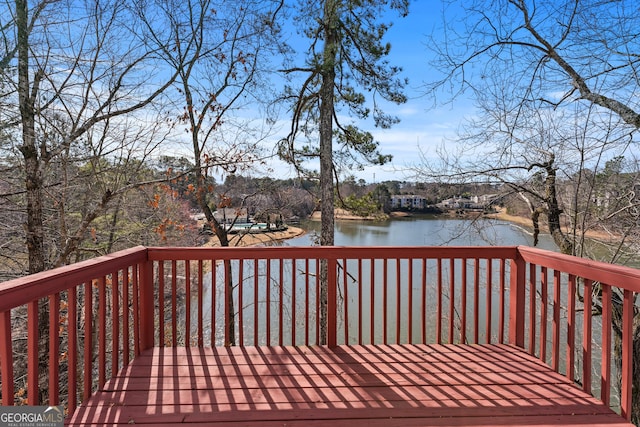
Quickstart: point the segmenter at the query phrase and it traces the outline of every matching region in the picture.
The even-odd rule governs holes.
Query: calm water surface
[[[337,221],[335,228],[335,244],[339,246],[445,246],[532,245],[533,241],[531,232],[519,226],[503,221],[484,219],[476,221],[461,219],[446,219],[418,216],[381,222],[361,221]],[[249,264],[244,267],[244,287],[243,316],[248,325],[252,323],[255,305],[250,296],[254,293],[254,276],[266,277],[266,271],[253,272],[253,265]],[[369,282],[368,274],[364,274],[361,279],[349,284],[350,296],[344,303],[349,305],[353,314],[361,307],[356,293],[360,282],[368,290],[373,286],[376,290],[378,305],[382,299],[382,283],[379,277],[374,284]],[[309,221],[300,225],[308,232],[300,237],[276,243],[280,245],[301,246],[309,246],[318,240],[321,223]],[[222,280],[224,274],[221,269],[217,274],[216,287],[218,296],[215,309],[218,326],[222,326],[224,309],[222,292],[224,288]],[[259,291],[261,304],[258,309],[259,317],[267,318],[265,300],[279,301],[278,287],[274,285],[270,291],[271,295],[267,298],[266,291],[261,284]],[[304,317],[303,297],[284,315],[287,319],[294,310],[297,314],[297,319]],[[552,250],[558,250],[549,235],[541,235],[539,247]],[[211,274],[205,278],[204,301],[210,300],[211,284]],[[377,342],[381,340],[383,327],[379,318],[375,325]],[[388,300],[391,316],[397,301],[393,293],[389,293]],[[274,304],[271,311],[272,323],[278,324],[278,306]],[[371,314],[368,310],[370,296],[364,295],[364,317],[368,318]],[[429,301],[436,301],[436,290],[432,283],[428,290]],[[436,324],[435,309],[430,309],[429,324]],[[205,307],[204,317],[206,325],[211,317],[210,307]],[[402,288],[403,307],[409,303],[406,299],[407,289]],[[400,267],[402,276],[407,274],[407,263],[401,263]],[[197,324],[198,315],[193,307],[192,324]],[[291,296],[286,293],[283,296],[288,304],[292,304]],[[420,317],[416,316],[415,331],[419,330]],[[484,284],[485,265],[481,264],[480,268]],[[240,273],[234,266],[233,277],[237,279]],[[494,267],[494,281],[498,276],[497,263]],[[484,316],[484,302],[479,308],[481,316]],[[301,287],[297,291],[299,295],[304,295],[305,290]],[[497,286],[492,291],[497,302]],[[291,277],[291,271],[287,270],[284,277]],[[407,340],[406,329],[401,340]],[[394,277],[393,264],[389,274]],[[271,274],[276,274],[279,268],[275,267]],[[218,330],[218,341],[223,331]],[[484,293],[480,301],[487,300]],[[420,290],[417,286],[415,290],[417,296]],[[286,340],[290,339],[288,327]],[[277,276],[272,283],[279,283]],[[462,289],[457,289],[456,294],[462,293]],[[343,325],[343,319],[338,319],[339,324]],[[354,328],[351,337],[358,332]],[[430,272],[431,277],[435,277],[435,273]],[[492,311],[498,307],[496,302]],[[456,299],[460,302],[460,294]],[[494,321],[499,317],[495,314]]]
[[[445,219],[421,216],[390,220],[382,222],[360,221],[336,221],[335,230],[335,244],[339,246],[475,246],[492,245],[509,246],[516,245],[533,245],[533,236],[529,230],[508,222],[490,219],[482,219],[475,221],[463,219]],[[286,241],[285,244],[293,246],[310,246],[320,234],[320,222],[310,221],[301,225],[308,231],[306,235]],[[548,234],[542,234],[538,247],[551,250],[558,250]]]

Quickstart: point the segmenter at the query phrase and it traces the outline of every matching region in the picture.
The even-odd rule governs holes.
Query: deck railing
[[[634,320],[638,317],[639,270],[595,262],[526,247],[280,247],[258,248],[148,248],[140,247],[0,284],[0,404],[63,404],[70,412],[145,349],[160,346],[278,345],[428,343],[508,343],[525,349],[629,419],[632,401]],[[321,338],[321,265],[327,263],[327,335]]]

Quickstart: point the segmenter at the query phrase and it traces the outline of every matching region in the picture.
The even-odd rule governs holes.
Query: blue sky
[[[390,129],[376,129],[371,121],[362,127],[373,134],[380,145],[381,153],[393,155],[393,161],[391,165],[366,167],[364,171],[352,171],[357,179],[363,179],[368,182],[391,180],[411,180],[410,173],[402,170],[418,164],[421,152],[428,156],[435,156],[435,151],[445,138],[455,138],[455,132],[463,117],[473,112],[468,101],[458,100],[454,103],[441,106],[433,105],[432,98],[425,96],[424,84],[438,78],[439,73],[430,67],[430,52],[426,46],[428,35],[441,26],[442,14],[440,0],[413,0],[410,5],[410,14],[402,19],[393,11],[384,22],[394,22],[384,39],[392,44],[389,63],[403,67],[403,76],[410,80],[405,92],[409,99],[407,103],[400,105],[390,104],[386,111],[400,117],[400,122]],[[277,163],[273,163],[279,175],[294,176],[296,175]],[[442,101],[446,100],[446,94],[442,94]]]

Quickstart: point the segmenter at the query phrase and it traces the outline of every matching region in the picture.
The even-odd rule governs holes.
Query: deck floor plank
[[[582,425],[631,426],[601,403],[525,352],[508,345],[386,345],[382,346],[298,347],[155,348],[143,353],[77,410],[70,422],[74,426],[123,425],[128,424],[163,425],[188,424],[199,425],[312,426],[329,424],[333,427],[365,425],[371,427],[381,426],[532,425]]]

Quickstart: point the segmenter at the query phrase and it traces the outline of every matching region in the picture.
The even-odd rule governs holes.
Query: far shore
[[[532,229],[533,225],[531,218],[511,215],[507,213],[506,208],[499,208],[496,213],[488,214],[485,215],[486,218],[493,218],[513,223]],[[604,231],[592,230],[588,230],[584,233],[587,238],[599,241],[605,243],[610,243],[620,238]],[[542,233],[548,232],[548,229],[542,228],[544,223],[540,223]]]
[[[257,246],[262,244],[294,238],[305,234],[305,232],[302,228],[289,226],[287,230],[257,233],[249,233],[243,234],[241,233],[230,235],[229,240],[229,246],[233,247],[238,246],[242,247],[249,246]],[[215,247],[220,246],[218,238],[214,235],[202,246]]]
[[[258,233],[234,234],[230,236],[229,246],[256,246],[272,242],[286,240],[304,235],[307,231],[298,227],[288,226],[287,230]],[[525,217],[512,215],[508,214],[505,208],[500,208],[497,212],[483,215],[487,218],[497,219],[513,223],[529,229],[533,228],[532,219]],[[586,237],[606,243],[616,240],[616,236],[607,233],[594,230],[590,230],[586,232]],[[358,217],[340,209],[336,214],[336,220],[365,220],[369,218]],[[220,245],[218,238],[214,235],[203,246],[215,247]],[[392,212],[389,217],[402,217],[411,215],[403,212]],[[309,219],[314,220],[320,220],[318,211]],[[543,234],[546,230],[542,229]]]

